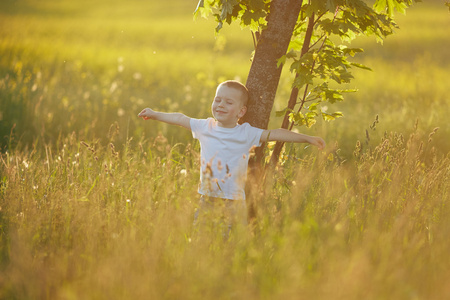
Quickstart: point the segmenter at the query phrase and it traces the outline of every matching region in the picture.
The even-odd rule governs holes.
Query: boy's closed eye
[[[215,98],[215,102],[223,102],[227,104],[231,104],[230,105],[234,103],[233,100],[229,99],[227,99]]]

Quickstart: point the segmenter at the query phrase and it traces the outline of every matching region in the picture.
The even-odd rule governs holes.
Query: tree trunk
[[[239,121],[242,123],[247,122],[256,127],[267,129],[268,124],[282,70],[282,64],[279,68],[277,65],[279,59],[286,54],[300,11],[302,2],[301,0],[272,0],[270,8],[270,12],[267,18],[267,26],[262,32],[258,41],[253,61],[247,80],[246,85],[249,91],[250,98],[246,115]],[[248,181],[246,194],[251,197],[248,197],[249,219],[251,220],[256,217],[257,197],[254,192],[258,190],[258,183],[261,184],[262,174],[259,170],[264,157],[264,145],[256,150],[256,158],[249,161],[250,180]]]
[[[246,84],[249,91],[250,98],[247,112],[241,121],[242,123],[247,122],[256,127],[266,129],[268,124],[275,96],[282,70],[282,66],[277,67],[277,63],[280,58],[285,55],[297,21],[301,7],[302,1],[298,0],[273,0],[270,7],[270,12],[267,18],[268,23],[266,28],[262,32],[260,36]]]

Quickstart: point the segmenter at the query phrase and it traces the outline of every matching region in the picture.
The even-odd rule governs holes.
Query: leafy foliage
[[[219,32],[222,27],[224,22],[230,24],[234,21],[239,21],[243,27],[249,26],[252,31],[257,31],[259,27],[266,25],[266,18],[268,11],[270,0],[246,0],[242,1],[234,0],[200,0],[194,15],[198,16],[200,14],[205,17],[212,13],[214,16],[218,24],[216,28],[216,32]]]
[[[378,0],[371,8],[363,0],[331,0],[327,1],[311,0],[303,3],[295,29],[287,53],[279,58],[277,66],[280,67],[290,61],[290,71],[295,74],[292,85],[293,89],[301,92],[302,98],[295,102],[290,103],[286,109],[280,112],[289,115],[290,124],[312,126],[316,118],[321,116],[324,120],[329,121],[343,116],[342,112],[327,113],[321,110],[320,106],[325,103],[331,104],[344,100],[343,94],[347,92],[355,92],[355,90],[331,89],[332,85],[348,84],[354,78],[351,71],[353,67],[370,70],[367,66],[350,61],[356,54],[364,51],[360,48],[351,48],[346,45],[337,43],[340,39],[341,43],[350,43],[358,36],[374,36],[378,42],[382,42],[384,38],[393,33],[393,29],[397,27],[393,19],[394,10],[404,13],[406,8],[412,4],[412,0]],[[218,24],[215,31],[219,32],[225,21],[229,24],[234,21],[238,21],[244,27],[248,26],[253,31],[263,30],[267,24],[266,20],[269,13],[271,1],[265,0],[248,0],[244,1],[230,0],[201,0],[195,14],[201,13],[205,17],[212,12]]]

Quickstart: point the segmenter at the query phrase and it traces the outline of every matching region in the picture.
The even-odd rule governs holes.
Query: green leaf
[[[319,102],[315,102],[317,103],[312,103],[308,108],[309,111],[315,111],[319,108],[317,107],[319,104]]]
[[[316,112],[309,112],[305,114],[306,118],[310,119],[313,118],[318,115]]]
[[[373,71],[372,69],[362,64],[356,63],[351,63],[351,65],[359,68],[371,71]]]
[[[222,20],[223,20],[227,19],[228,15],[233,15],[234,6],[239,3],[235,0],[222,0],[221,19]]]
[[[294,86],[298,88],[300,90],[303,86],[307,84],[309,85],[313,85],[313,80],[314,76],[312,74],[308,73],[307,74],[303,73],[298,73],[299,76],[294,80]]]
[[[357,53],[361,53],[365,51],[361,48],[346,48],[346,47],[342,49],[344,54],[347,55],[351,55],[349,56],[355,57],[353,56]]]
[[[197,19],[199,15],[200,14],[202,18],[207,18],[210,13],[212,13],[212,9],[208,2],[204,3],[206,2],[203,0],[199,0],[199,1],[195,10],[193,14],[194,14],[194,19]]]
[[[327,101],[333,104],[334,103],[338,101],[343,101],[344,99],[343,95],[342,95],[340,90],[332,90],[328,89],[321,93],[322,97],[322,101]]]
[[[285,64],[286,60],[290,58],[294,58],[297,57],[297,52],[291,49],[290,51],[278,59],[277,64],[277,68],[281,67],[280,66]]]
[[[249,9],[256,11],[260,10],[264,10],[265,8],[265,2],[267,1],[257,0],[250,0],[249,3]]]
[[[297,57],[297,52],[291,49],[286,55],[287,58],[293,58]]]
[[[387,0],[377,0],[374,5],[373,7],[375,11],[380,12],[384,12],[387,6]]]
[[[286,108],[280,111],[276,111],[275,113],[276,117],[280,117],[285,115],[287,111],[291,112],[292,110],[287,107]]]
[[[326,9],[330,11],[330,12],[334,12],[336,10],[336,6],[337,6],[335,2],[336,1],[331,0],[327,0],[326,5]]]
[[[301,112],[297,113],[293,113],[293,112],[289,114],[289,121],[294,123],[295,125],[300,126],[307,124],[304,116]]]
[[[305,125],[309,128],[315,124],[316,122],[315,117],[319,114],[315,112],[307,112],[305,116]]]
[[[396,1],[392,1],[394,2],[395,11],[396,9],[399,13],[406,14],[406,10],[407,6],[405,3]]]
[[[286,55],[284,55],[278,59],[277,62],[277,68],[281,67],[280,66],[285,64],[286,60]]]
[[[331,114],[325,113],[327,112],[322,112],[322,114],[323,120],[328,121],[328,122],[336,119],[337,118],[343,117],[343,113],[341,112],[336,112]]]
[[[377,0],[374,5],[374,10],[378,12],[384,12],[392,18],[394,14],[394,10],[403,14],[407,12],[404,10],[408,7],[407,2],[406,4],[404,0]]]
[[[323,19],[325,20],[321,21],[318,23],[322,30],[328,34],[326,35],[337,34],[339,33],[339,26],[335,25],[337,24],[331,21],[333,20],[327,19]]]

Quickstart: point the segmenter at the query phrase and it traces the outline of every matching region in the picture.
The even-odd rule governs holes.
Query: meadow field
[[[358,88],[343,101],[328,108],[343,111],[344,117],[332,122],[319,122],[311,128],[296,128],[303,133],[323,136],[329,146],[322,152],[303,145],[287,145],[277,168],[268,171],[263,181],[249,182],[250,202],[256,210],[248,228],[237,227],[227,241],[213,226],[197,234],[191,223],[198,200],[199,146],[188,131],[136,117],[141,109],[148,106],[158,110],[182,112],[192,117],[207,118],[216,85],[224,79],[246,80],[253,46],[250,31],[227,25],[215,37],[213,20],[193,19],[196,0],[146,1],[95,1],[5,0],[0,2],[0,299],[428,299],[448,299],[450,271],[450,220],[449,193],[450,171],[449,81],[450,15],[442,1],[425,1],[395,17],[401,27],[381,45],[371,38],[358,39],[353,43],[366,51],[356,59],[374,71],[356,70],[350,88]],[[289,94],[292,75],[284,69],[269,127],[276,128],[282,123],[274,111],[283,109]]]

